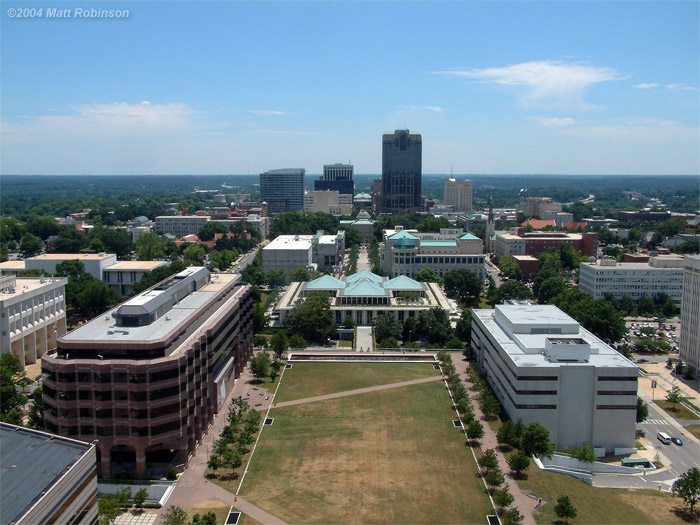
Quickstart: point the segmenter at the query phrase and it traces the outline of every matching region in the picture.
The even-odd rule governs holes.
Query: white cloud
[[[671,90],[681,90],[696,91],[699,89],[698,88],[694,86],[690,86],[686,84],[672,83],[674,84],[667,84],[665,85],[666,89]]]
[[[700,129],[686,126],[676,121],[651,118],[633,118],[617,120],[586,126],[580,126],[567,130],[569,134],[582,137],[607,140],[630,141],[649,141],[656,142],[693,140],[697,141],[700,137]]]
[[[529,119],[543,126],[548,127],[565,127],[572,126],[576,123],[574,119],[569,117],[559,118],[553,117],[533,116],[528,118]]]
[[[587,88],[599,83],[623,79],[615,69],[604,67],[597,67],[584,64],[545,60],[525,62],[501,67],[465,70],[439,71],[434,73],[443,75],[486,83],[508,86],[524,87],[525,91],[520,96],[520,102],[527,107],[543,107],[561,109],[578,109],[592,107],[584,102],[583,95]]]
[[[405,105],[399,109],[413,112],[424,111],[429,111],[437,113],[441,113],[445,111],[445,109],[439,106],[423,105],[425,106]]]
[[[256,130],[252,130],[256,133],[267,134],[294,135],[327,135],[326,133],[309,131],[284,130],[273,129],[260,129]]]
[[[633,86],[633,87],[637,89],[651,89],[656,87],[660,84],[656,83],[640,83]]]
[[[285,111],[271,110],[249,110],[249,114],[250,113],[260,116],[279,116],[290,115],[290,113]]]

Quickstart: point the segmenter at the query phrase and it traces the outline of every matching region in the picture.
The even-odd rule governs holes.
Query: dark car
[[[682,440],[680,438],[676,437],[672,437],[671,440],[673,443],[679,446],[682,446],[683,444]]]

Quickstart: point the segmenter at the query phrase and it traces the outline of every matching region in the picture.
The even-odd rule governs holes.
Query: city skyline
[[[257,174],[277,168],[298,167],[316,175],[326,163],[350,161],[358,174],[381,173],[381,134],[407,128],[423,136],[423,174],[663,174],[696,175],[700,170],[698,19],[700,12],[697,2],[501,3],[271,3],[103,2],[99,7],[129,10],[129,17],[117,19],[15,19],[8,16],[9,7],[56,7],[51,3],[5,2],[2,14],[1,174]],[[64,8],[84,7],[68,2]]]

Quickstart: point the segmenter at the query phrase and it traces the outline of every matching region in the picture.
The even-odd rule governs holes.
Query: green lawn
[[[663,524],[684,523],[680,515],[683,509],[683,501],[670,495],[651,490],[639,491],[631,491],[616,489],[595,488],[575,478],[566,475],[542,471],[533,464],[527,472],[528,480],[519,480],[518,484],[523,491],[530,492],[543,499],[546,503],[538,509],[535,515],[536,523],[545,524],[556,522],[557,518],[554,512],[557,498],[562,495],[568,495],[579,513],[572,523],[577,524]]]
[[[655,403],[667,412],[671,416],[682,421],[684,417],[690,420],[695,420],[699,417],[682,405],[676,404],[674,409],[673,403],[664,400],[659,401],[655,401]]]
[[[240,494],[251,502],[290,523],[484,523],[486,514],[492,510],[480,479],[475,476],[476,467],[463,434],[451,424],[455,416],[443,383],[432,382],[330,400],[273,409],[270,415],[276,419],[273,426],[263,428],[262,435]],[[293,385],[286,374],[280,389]],[[338,366],[353,367],[352,363]]]
[[[434,376],[438,374],[431,363],[298,363],[293,363],[293,368],[285,370],[283,383],[276,396],[275,402],[283,402],[350,390]]]

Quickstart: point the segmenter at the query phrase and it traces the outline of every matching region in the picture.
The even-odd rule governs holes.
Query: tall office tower
[[[378,178],[373,180],[372,189],[371,188],[372,209],[373,213],[377,214],[381,212],[382,194],[382,178]]]
[[[303,210],[304,202],[304,181],[305,169],[278,169],[268,171],[260,174],[260,187],[261,201],[266,202],[268,206],[268,214],[274,214],[296,210]]]
[[[680,357],[687,364],[695,369],[696,373],[700,370],[700,256],[687,256],[683,259],[685,263],[681,309],[681,324]]]
[[[409,130],[397,130],[392,134],[384,134],[382,140],[382,202],[381,211],[385,213],[414,213],[421,210],[422,146],[421,134],[410,134]]]
[[[322,178],[314,182],[314,189],[317,191],[337,191],[341,194],[349,194],[354,195],[354,166],[350,164],[341,164],[337,163],[330,165],[324,165]]]
[[[452,206],[455,212],[466,212],[472,210],[472,180],[458,180],[454,178],[446,178],[445,182],[443,200],[444,204]]]

